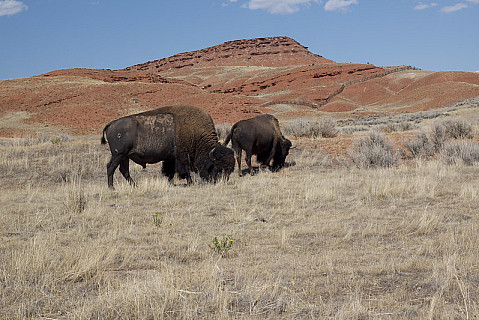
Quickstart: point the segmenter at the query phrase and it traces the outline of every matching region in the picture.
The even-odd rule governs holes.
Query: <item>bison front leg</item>
[[[189,185],[192,184],[192,179],[190,173],[189,167],[180,161],[177,160],[176,163],[176,169],[180,178],[183,179],[185,178],[187,180],[187,184]]]
[[[175,161],[173,160],[164,160],[162,166],[162,173],[167,177],[169,182],[172,183],[174,178],[175,172]]]
[[[278,146],[278,140],[276,136],[273,139],[272,147],[269,155],[267,159],[264,164],[265,165],[269,168],[271,168],[270,164],[272,159],[273,159],[275,153],[277,148],[281,146]]]
[[[120,167],[119,169],[122,174],[126,180],[130,183],[130,185],[134,186],[136,185],[132,178],[131,178],[129,170],[129,158],[126,157],[122,159],[120,163]]]

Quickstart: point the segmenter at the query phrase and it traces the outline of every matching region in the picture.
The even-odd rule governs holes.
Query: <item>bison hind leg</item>
[[[246,152],[246,158],[245,156],[246,163],[249,169],[250,175],[254,175],[255,173],[255,172],[252,166],[252,157],[253,155],[251,151],[247,150],[245,150]]]
[[[108,186],[110,189],[114,189],[113,184],[113,176],[116,169],[120,164],[123,158],[120,156],[112,156],[110,160],[107,165],[107,172],[108,182]]]
[[[236,150],[235,148],[236,154],[237,152],[236,158],[238,166],[238,173],[241,178],[242,175],[241,164],[242,158],[241,160],[242,154],[242,150],[241,148],[237,148]]]
[[[122,174],[127,181],[133,186],[135,186],[135,182],[133,180],[130,175],[129,168],[129,159],[130,158],[126,157],[122,159],[120,163],[120,167],[119,169]]]

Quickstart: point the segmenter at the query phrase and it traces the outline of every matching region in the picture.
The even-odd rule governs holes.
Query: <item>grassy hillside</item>
[[[462,161],[448,161],[445,152],[395,162],[391,167],[370,169],[354,164],[349,157],[334,157],[310,147],[322,143],[326,138],[299,138],[288,160],[297,163],[277,173],[261,172],[254,176],[237,177],[236,171],[229,180],[214,185],[199,183],[185,188],[181,180],[172,186],[161,175],[159,166],[133,167],[132,175],[139,185],[133,189],[116,173],[116,191],[107,190],[106,166],[109,156],[108,147],[99,145],[99,138],[40,137],[2,140],[0,156],[2,220],[0,227],[0,318],[87,319],[240,318],[371,319],[468,319],[479,317],[479,252],[478,179],[477,160],[466,166]],[[367,132],[355,132],[352,140],[367,139]]]

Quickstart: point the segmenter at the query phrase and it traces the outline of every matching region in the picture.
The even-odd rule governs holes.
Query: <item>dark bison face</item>
[[[280,141],[279,148],[277,148],[274,156],[273,161],[272,169],[273,171],[277,171],[283,167],[285,163],[285,160],[287,156],[292,145],[291,141],[290,140],[283,137],[282,137]]]
[[[209,162],[208,171],[208,179],[215,182],[222,177],[227,179],[234,170],[235,162],[234,154],[233,150],[224,146],[220,145],[211,150],[208,157]]]

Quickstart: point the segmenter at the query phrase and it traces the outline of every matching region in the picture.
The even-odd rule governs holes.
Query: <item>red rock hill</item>
[[[313,118],[333,113],[336,118],[351,117],[353,112],[367,114],[394,112],[413,112],[444,106],[470,97],[479,96],[479,74],[463,72],[438,72],[414,70],[408,67],[379,67],[369,64],[337,63],[312,53],[293,39],[285,36],[232,41],[201,50],[178,54],[171,57],[137,65],[120,70],[80,69],[59,70],[29,78],[0,81],[0,136],[15,136],[33,133],[43,130],[59,130],[74,134],[99,134],[106,123],[121,116],[166,105],[183,104],[198,105],[211,114],[216,123],[233,122],[267,112],[273,113],[280,119],[303,117]]]
[[[245,66],[282,67],[286,66],[329,63],[334,62],[315,54],[311,53],[308,49],[289,37],[268,37],[242,40],[230,41],[219,45],[196,51],[177,54],[171,57],[154,61],[139,64],[125,69],[126,70],[138,70],[145,71],[149,73],[159,73],[167,71],[171,69],[179,69],[191,67]]]

